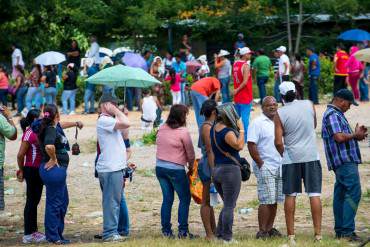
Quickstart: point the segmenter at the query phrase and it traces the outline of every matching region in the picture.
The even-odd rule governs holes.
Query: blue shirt
[[[184,62],[180,61],[180,63],[175,62],[172,64],[172,68],[174,69],[176,73],[182,73],[182,77],[185,78],[186,76],[186,64]]]
[[[353,163],[358,164],[362,163],[361,160],[361,156],[359,146],[357,140],[353,139],[340,143],[336,142],[334,138],[334,134],[339,133],[352,134],[353,132],[347,120],[342,111],[333,105],[328,105],[327,109],[324,114],[323,118],[322,127],[322,136],[324,143],[325,152],[327,161],[328,169],[330,170],[334,170],[345,163]]]
[[[320,63],[319,58],[317,54],[313,53],[309,58],[309,75],[312,76],[320,76]],[[316,68],[315,69],[311,68],[313,67],[313,62],[317,63],[316,64]]]
[[[93,75],[99,71],[97,67],[97,66],[94,65],[92,66],[87,69],[87,73],[88,77],[92,76]],[[92,91],[96,90],[95,89],[95,84],[93,84],[86,82],[86,89],[88,89]]]

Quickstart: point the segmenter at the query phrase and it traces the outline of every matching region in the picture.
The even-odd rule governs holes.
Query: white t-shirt
[[[17,57],[19,57],[19,62],[18,64],[22,66],[23,67],[24,67],[24,63],[22,53],[20,49],[16,48],[13,52],[11,56],[12,60],[12,66],[18,65],[17,64]]]
[[[285,54],[284,54],[280,56],[279,61],[279,74],[282,75],[289,75],[290,71],[290,62],[289,57]],[[287,66],[286,72],[284,73],[286,65],[285,63],[289,64]]]
[[[118,171],[123,169],[127,166],[126,159],[127,161],[126,149],[122,135],[121,130],[114,129],[115,125],[117,121],[115,118],[109,116],[101,115],[97,122],[97,134],[99,146],[101,152],[98,159],[96,167],[97,172],[111,172]]]
[[[143,117],[145,120],[153,122],[156,118],[157,117],[156,112],[158,107],[153,97],[154,96],[143,97],[142,109],[143,113]]]
[[[257,118],[249,125],[248,132],[247,141],[255,143],[257,145],[257,149],[261,158],[264,162],[263,167],[265,167],[271,171],[275,171],[281,166],[282,162],[282,158],[276,148],[274,144],[275,135],[274,122],[263,114]],[[256,164],[253,160],[253,164],[256,165]]]

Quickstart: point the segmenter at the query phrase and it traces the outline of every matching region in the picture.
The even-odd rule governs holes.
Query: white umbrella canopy
[[[53,51],[47,51],[49,52],[45,52],[36,57],[35,60],[36,64],[39,64],[44,66],[60,64],[66,60],[65,55],[59,52]]]
[[[367,49],[363,49],[358,51],[353,55],[360,61],[361,61],[365,62],[370,63],[370,48],[365,48]]]
[[[100,47],[99,49],[99,53],[106,55],[110,57],[114,56],[113,55],[113,51],[109,49],[104,47]],[[85,57],[89,57],[88,56],[90,49],[88,49],[85,54]]]
[[[132,52],[133,50],[128,47],[120,47],[113,50],[113,56],[115,56],[120,53],[125,52]]]

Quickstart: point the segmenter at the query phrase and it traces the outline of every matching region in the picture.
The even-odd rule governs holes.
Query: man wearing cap
[[[237,51],[238,49],[246,47],[246,42],[244,40],[244,35],[241,33],[240,32],[237,36],[237,40],[234,45],[234,49]]]
[[[310,47],[306,48],[306,53],[309,59],[308,63],[308,73],[310,81],[309,88],[309,99],[315,104],[319,104],[318,95],[318,79],[320,75],[320,63],[318,55],[314,52],[314,48]]]
[[[240,60],[236,61],[233,66],[234,88],[234,96],[235,108],[237,112],[242,119],[243,124],[246,131],[248,129],[250,113],[252,105],[253,96],[252,87],[252,76],[250,67],[249,62],[251,57],[252,51],[247,47],[243,47],[245,48],[240,48],[238,52],[240,56]],[[247,131],[243,134],[245,134],[245,143],[247,140]]]
[[[355,218],[361,195],[361,187],[358,166],[362,161],[358,141],[364,140],[367,135],[367,128],[356,123],[355,131],[352,130],[344,114],[350,108],[351,104],[358,105],[354,100],[352,92],[347,89],[340,89],[335,94],[332,103],[328,105],[323,117],[322,128],[322,136],[324,143],[325,152],[327,161],[328,169],[334,171],[336,178],[336,182],[334,186],[333,208],[335,223],[334,229],[336,233],[336,238],[345,238],[351,241],[361,241],[361,238],[356,235],[355,230]]]
[[[225,57],[231,54],[227,51],[221,49],[219,53],[220,54],[215,54],[215,68],[217,72],[217,77],[219,81],[220,81],[222,86],[221,89],[222,99],[222,103],[225,103],[230,102],[230,98],[229,85],[230,81],[231,65],[230,61]]]
[[[283,107],[279,109],[274,118],[275,128],[275,144],[276,148],[282,157],[282,167],[283,193],[285,196],[285,201],[284,206],[287,230],[287,234],[291,244],[295,244],[294,225],[295,203],[297,194],[302,192],[302,179],[304,184],[305,190],[310,199],[311,212],[314,226],[315,241],[321,241],[321,231],[322,209],[320,195],[321,197],[322,179],[322,170],[317,149],[315,128],[317,124],[315,110],[311,101],[307,100],[296,100],[296,90],[294,82],[284,81],[279,87],[283,102]]]
[[[119,222],[120,206],[123,189],[123,169],[127,167],[126,158],[126,149],[121,130],[129,128],[130,124],[129,120],[125,114],[117,108],[117,98],[109,94],[103,94],[100,101],[100,106],[101,114],[97,122],[97,137],[101,153],[97,159],[96,168],[101,186],[102,190],[103,224],[103,241],[120,241],[124,240],[119,234],[118,230],[119,228]]]
[[[267,83],[269,78],[269,74],[271,69],[271,63],[270,58],[265,55],[264,49],[261,48],[256,52],[257,56],[254,61],[252,66],[255,76],[259,90],[260,101],[262,102],[266,95],[266,90],[265,86]]]
[[[289,57],[285,54],[286,50],[286,48],[285,46],[281,46],[276,49],[278,57],[279,57],[279,74],[280,82],[287,81],[289,81],[290,68],[290,64]]]

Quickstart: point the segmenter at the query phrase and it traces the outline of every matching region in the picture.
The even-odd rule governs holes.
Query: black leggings
[[[27,194],[26,204],[24,210],[24,235],[28,235],[37,232],[37,208],[41,198],[42,194],[43,187],[43,183],[40,177],[39,172],[39,168],[29,167],[24,167],[24,172],[23,170],[25,181],[26,179],[27,190],[26,194]]]

